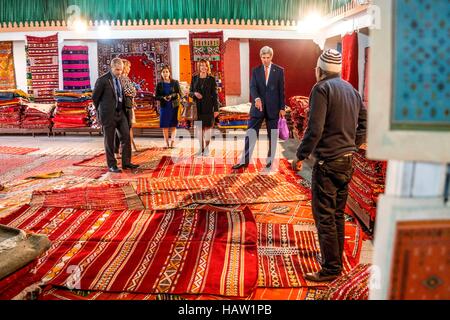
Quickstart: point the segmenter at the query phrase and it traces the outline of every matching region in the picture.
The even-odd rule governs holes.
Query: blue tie
[[[118,79],[119,78],[115,78],[116,86],[116,90],[117,98],[119,101],[122,96],[120,88],[120,85]],[[117,100],[117,105],[116,110],[119,111],[120,111],[121,107],[120,109],[121,103],[118,101]]]

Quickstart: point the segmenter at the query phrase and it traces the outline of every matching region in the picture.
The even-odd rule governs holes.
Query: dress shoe
[[[232,167],[233,170],[238,170],[242,168],[246,168],[250,165],[245,163],[244,163],[242,164],[237,164]]]
[[[109,172],[116,173],[120,173],[123,171],[121,170],[116,166],[113,166],[109,168]]]
[[[306,273],[304,277],[307,280],[315,282],[327,282],[332,281],[338,278],[340,276],[338,275],[325,275],[320,272],[315,272],[311,273]]]
[[[125,169],[135,169],[139,168],[139,165],[137,165],[130,163],[131,164],[123,165],[122,168]]]

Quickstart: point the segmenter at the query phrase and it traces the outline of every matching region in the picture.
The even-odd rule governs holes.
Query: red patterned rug
[[[319,287],[326,286],[327,284],[311,282],[304,279],[303,274],[310,272],[316,272],[320,270],[320,265],[318,258],[320,252],[314,231],[298,231],[294,225],[288,224],[266,224],[258,223],[258,255],[259,259],[258,286],[261,287]],[[348,246],[346,246],[344,252],[344,273],[349,272],[356,264],[354,260],[347,258],[353,254],[348,252]]]
[[[319,299],[324,300],[369,300],[369,285],[371,273],[370,271],[371,265],[365,264],[358,265],[347,274],[340,277],[328,285],[328,289],[323,292]]]
[[[39,150],[39,148],[30,148],[18,147],[0,146],[0,153],[2,154],[6,154],[23,155]]]
[[[287,202],[271,203],[249,204],[249,207],[252,211],[257,222],[265,223],[294,224],[309,224],[313,225],[315,223],[313,218],[311,205],[309,200],[305,201]]]
[[[75,168],[70,168],[70,170],[66,170],[65,173],[72,176],[82,177],[96,179],[100,178],[102,176],[108,172],[109,171],[105,168],[93,167],[85,167],[76,169],[74,169],[78,167],[73,167]]]
[[[33,206],[60,207],[61,208],[76,208],[96,210],[139,210],[144,209],[143,204],[130,184],[120,183],[109,184],[108,183],[97,185],[92,185],[58,190],[34,191],[32,197],[30,204]]]
[[[121,300],[183,300],[179,295],[161,294],[140,294],[124,292],[120,293],[114,293],[99,291],[93,291],[71,290],[59,287],[47,286],[38,297],[38,300],[57,301],[73,300],[88,301],[98,301]]]
[[[52,242],[52,247],[38,260],[33,281],[51,285],[87,290],[110,292],[190,294],[209,294],[234,297],[248,297],[256,286],[257,272],[256,224],[251,211],[206,209],[198,210],[192,209],[157,212],[127,210],[123,211],[96,211],[77,209],[36,207],[24,206],[14,214],[4,219],[0,219],[0,223],[32,232],[46,234]]]
[[[47,157],[39,159],[40,164],[29,170],[25,171],[19,175],[14,178],[21,180],[37,176],[44,175],[52,173],[64,171],[66,168],[70,167],[84,157],[76,156],[65,156],[61,157]]]
[[[7,181],[10,177],[13,178],[12,175],[13,171],[19,170],[33,163],[38,157],[32,156],[7,155],[0,154],[0,181]]]
[[[58,50],[58,34],[47,37],[40,37],[26,36],[27,42],[26,50],[27,54],[27,79],[29,79],[28,93],[34,98],[34,102],[39,103],[54,103],[54,98],[53,96],[54,90],[58,90],[59,84],[59,73]]]
[[[160,162],[161,158],[164,154],[170,152],[166,149],[160,148],[152,148],[136,153],[132,155],[132,163],[140,165],[140,170],[147,170],[156,168]],[[101,154],[82,161],[74,164],[74,165],[78,166],[93,167],[107,167],[105,154]],[[118,160],[118,166],[121,167],[121,160]]]
[[[307,200],[310,198],[309,191],[290,181],[284,175],[278,175],[239,174],[237,175],[220,175],[166,178],[142,179],[138,179],[138,185],[137,190],[146,208],[156,210],[163,210],[181,207],[195,203],[202,203],[228,205],[232,205],[256,203],[266,203]]]
[[[244,168],[237,170],[232,169],[233,165],[238,162],[238,156],[234,157],[228,157],[228,154],[212,152],[210,157],[192,157],[190,152],[183,151],[183,153],[170,156],[163,156],[153,173],[153,177],[179,177],[203,175],[229,174],[238,173],[256,173],[265,171],[266,160],[258,158],[252,161],[248,168]],[[273,169],[282,174],[289,175],[293,175],[296,173],[292,171],[291,166],[287,159],[280,159],[274,163]]]

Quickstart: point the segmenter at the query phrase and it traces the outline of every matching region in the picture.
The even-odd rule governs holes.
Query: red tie
[[[269,67],[267,66],[265,66],[265,79],[266,83],[267,83],[269,75]]]

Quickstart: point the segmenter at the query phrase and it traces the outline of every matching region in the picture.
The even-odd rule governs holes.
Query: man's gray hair
[[[275,55],[274,54],[273,50],[272,48],[268,46],[264,46],[260,51],[260,56],[267,54],[269,54],[271,56]]]
[[[121,58],[115,58],[113,59],[112,59],[111,63],[111,67],[113,67],[121,65],[123,66],[123,62]]]

